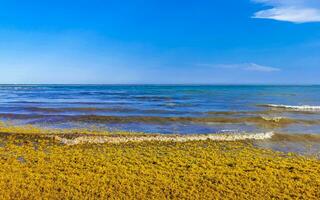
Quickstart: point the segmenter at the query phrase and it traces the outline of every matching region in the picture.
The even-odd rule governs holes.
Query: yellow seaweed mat
[[[295,155],[278,153],[270,150],[255,148],[250,141],[241,141],[225,142],[208,140],[204,141],[170,142],[151,141],[145,142],[133,142],[114,144],[83,144],[71,146],[62,145],[51,138],[34,135],[1,134],[0,147],[0,199],[143,199],[273,199],[290,199],[294,198],[309,199],[320,199],[320,160]]]

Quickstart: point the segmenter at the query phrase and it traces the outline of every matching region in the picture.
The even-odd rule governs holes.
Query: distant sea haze
[[[258,133],[271,131],[289,133],[309,133],[316,134],[320,133],[320,86],[286,86],[220,85],[213,86],[199,85],[0,85],[0,116],[3,121],[9,121],[14,124],[30,124],[45,127],[63,128],[88,127],[93,126],[110,130],[124,130],[151,133],[198,134],[209,133]]]

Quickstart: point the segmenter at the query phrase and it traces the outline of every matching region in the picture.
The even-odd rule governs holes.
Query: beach
[[[223,86],[48,86],[44,85],[20,86],[0,86],[2,98],[0,104],[0,183],[0,199],[184,199],[320,199],[320,174],[320,128],[320,115],[317,100],[319,87]],[[251,96],[245,99],[241,98],[245,93],[252,92]]]
[[[185,141],[136,141],[96,143],[86,143],[71,145],[67,145],[49,135],[25,133],[1,133],[0,163],[1,161],[0,176],[1,199],[36,199],[40,198],[59,199],[63,198],[70,199],[122,199],[213,199],[217,198],[232,199],[237,198],[292,199],[318,199],[320,195],[319,190],[320,162],[317,158],[302,156],[291,153],[283,153],[255,147],[252,140],[226,141],[203,140]],[[76,138],[80,135],[65,135],[60,137]],[[118,137],[129,137],[122,134]],[[141,137],[144,135],[137,135],[134,137]],[[86,137],[97,137],[92,135]]]

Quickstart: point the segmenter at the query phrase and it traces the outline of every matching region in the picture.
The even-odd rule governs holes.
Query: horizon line
[[[82,86],[86,85],[93,86],[100,86],[98,85],[104,86],[102,85],[109,86],[128,86],[132,85],[141,86],[145,85],[148,86],[148,85],[153,86],[320,86],[320,83],[301,83],[297,84],[289,83],[0,83],[0,86],[17,85],[21,85],[26,86],[31,85],[29,86],[44,85],[50,85],[63,86],[67,85],[72,86]]]

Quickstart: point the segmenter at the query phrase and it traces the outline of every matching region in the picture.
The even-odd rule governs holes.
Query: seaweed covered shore
[[[128,141],[116,143],[81,143],[73,145],[66,145],[55,137],[65,138],[70,140],[85,136],[90,137],[101,137],[102,132],[79,130],[72,130],[61,132],[54,130],[43,130],[39,128],[28,127],[0,126],[0,199],[147,199],[320,199],[320,162],[317,158],[299,156],[291,153],[283,153],[255,147],[251,139],[231,141],[216,141],[209,138],[205,140],[181,141],[170,140],[166,141],[157,140],[141,141]],[[120,133],[104,133],[106,137],[129,137],[132,133],[118,132]],[[148,137],[140,133],[133,137]]]

